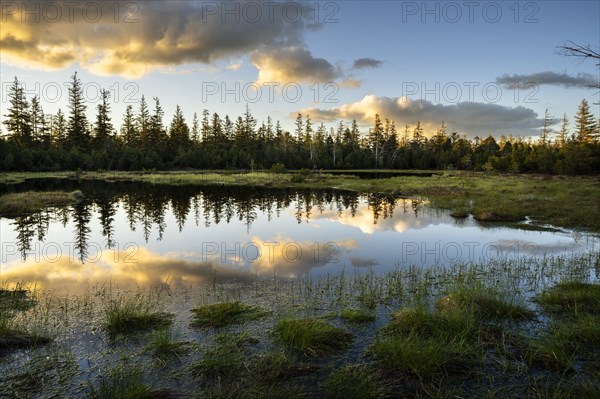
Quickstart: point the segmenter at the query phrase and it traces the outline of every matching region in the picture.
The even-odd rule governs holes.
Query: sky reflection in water
[[[0,220],[2,259],[0,281],[35,283],[44,288],[73,292],[92,284],[101,284],[110,281],[124,288],[167,281],[176,286],[192,286],[212,281],[249,280],[262,276],[299,277],[371,270],[380,272],[398,267],[477,262],[503,257],[536,256],[570,254],[598,248],[600,240],[595,236],[569,231],[528,231],[495,225],[483,226],[471,219],[454,219],[445,212],[429,208],[421,200],[397,199],[375,194],[365,195],[331,190],[316,191],[273,190],[249,188],[221,188],[165,187],[125,184],[110,185],[94,183],[80,187],[86,196],[84,201],[68,209],[49,211],[23,218]]]

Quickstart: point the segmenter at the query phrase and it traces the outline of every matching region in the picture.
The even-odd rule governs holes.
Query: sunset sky
[[[25,83],[29,100],[35,94],[40,94],[46,114],[68,109],[66,83],[76,70],[87,88],[88,114],[92,121],[99,86],[111,90],[113,124],[120,126],[125,107],[131,103],[136,111],[142,94],[150,101],[158,95],[166,112],[164,122],[168,124],[178,103],[190,124],[194,111],[201,115],[203,109],[236,117],[248,106],[260,122],[270,115],[291,131],[297,112],[309,113],[315,123],[323,121],[329,126],[356,118],[366,130],[376,112],[395,121],[400,130],[419,121],[431,132],[444,120],[451,131],[474,136],[507,134],[530,137],[538,133],[546,107],[557,120],[566,112],[572,121],[580,101],[598,102],[599,92],[585,85],[600,81],[600,71],[592,60],[585,61],[558,55],[556,47],[568,41],[597,48],[600,44],[600,1],[476,2],[419,2],[395,1],[282,2],[110,1],[79,1],[78,7],[66,2],[14,2],[2,0],[0,37],[2,114],[7,112],[7,87],[16,76]],[[600,115],[599,105],[592,105],[592,113]],[[517,83],[518,91],[510,89]]]

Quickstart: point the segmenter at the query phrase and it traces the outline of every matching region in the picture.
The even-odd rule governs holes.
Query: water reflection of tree
[[[91,218],[91,205],[86,201],[80,201],[73,206],[72,211],[72,216],[75,227],[74,233],[75,235],[74,240],[74,249],[78,255],[79,262],[84,263],[88,255],[88,248],[87,244],[88,240],[88,236],[91,231],[89,225]]]
[[[362,195],[357,193],[332,190],[306,190],[298,192],[290,189],[280,190],[253,188],[209,187],[168,187],[135,184],[131,185],[108,184],[81,188],[86,194],[85,200],[70,208],[48,211],[17,219],[12,223],[17,233],[17,246],[24,259],[36,235],[39,241],[43,241],[51,222],[59,222],[66,226],[70,223],[74,224],[75,249],[82,263],[88,254],[87,250],[92,210],[98,213],[102,236],[106,239],[106,247],[113,248],[115,244],[115,225],[119,212],[123,212],[129,229],[134,232],[139,224],[145,242],[149,240],[153,229],[157,228],[158,240],[162,240],[167,222],[166,214],[169,210],[181,233],[188,220],[192,211],[196,225],[204,222],[207,227],[214,223],[230,223],[234,218],[243,223],[249,233],[259,214],[266,215],[267,219],[280,218],[285,209],[292,209],[298,223],[309,222],[315,211],[322,215],[328,208],[340,215],[347,210],[354,218],[362,200],[366,202],[376,224],[379,219],[391,218],[397,201],[389,196],[377,194]],[[405,212],[408,205],[418,212],[418,201],[403,200]]]

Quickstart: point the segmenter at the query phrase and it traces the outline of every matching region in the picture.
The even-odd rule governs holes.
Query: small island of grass
[[[20,216],[41,211],[45,208],[54,206],[58,207],[70,205],[80,200],[83,194],[78,190],[72,192],[52,191],[45,191],[39,192],[31,191],[7,194],[0,196],[0,215],[9,217]]]

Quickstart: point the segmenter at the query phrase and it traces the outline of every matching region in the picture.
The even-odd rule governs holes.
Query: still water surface
[[[18,219],[0,218],[0,234],[2,249],[0,281],[35,283],[40,287],[73,292],[83,287],[108,281],[125,287],[167,282],[175,286],[191,286],[218,281],[250,280],[262,277],[299,277],[371,271],[377,273],[397,268],[484,262],[491,259],[572,254],[597,249],[600,245],[598,236],[567,230],[529,231],[517,225],[480,224],[471,218],[455,219],[446,212],[430,208],[424,200],[394,198],[376,194],[361,194],[331,190],[296,190],[253,188],[209,187],[172,187],[141,184],[61,181],[30,181],[14,187],[15,191],[60,189],[65,190],[81,189],[85,196],[81,202],[68,208],[51,210]]]

